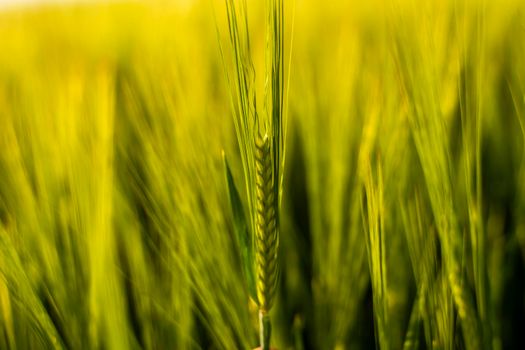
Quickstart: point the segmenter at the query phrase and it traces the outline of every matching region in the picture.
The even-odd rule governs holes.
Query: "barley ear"
[[[264,314],[268,313],[271,308],[273,301],[276,287],[278,271],[277,270],[277,256],[279,241],[277,224],[276,223],[277,205],[274,189],[274,185],[273,166],[270,140],[266,134],[263,138],[258,137],[255,141],[256,185],[256,224],[255,231],[256,245],[257,295],[261,312]]]

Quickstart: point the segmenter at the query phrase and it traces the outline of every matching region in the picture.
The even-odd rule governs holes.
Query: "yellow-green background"
[[[478,337],[485,348],[516,349],[524,347],[525,295],[525,5],[519,0],[485,1],[327,1],[297,0],[286,2],[286,27],[288,90],[288,129],[280,250],[281,279],[273,319],[273,344],[280,349],[362,349],[411,347],[409,331],[418,330],[420,348],[467,348],[469,337]],[[0,13],[0,343],[1,349],[237,349],[257,346],[256,309],[247,296],[233,232],[221,156],[223,148],[231,161],[237,184],[243,184],[225,73],[231,68],[224,4],[219,0],[28,8]],[[258,91],[264,88],[264,2],[247,0]],[[447,261],[459,263],[458,282],[447,275]],[[457,300],[464,296],[472,306],[466,314]],[[463,326],[476,323],[480,329],[473,335]],[[458,248],[453,258],[444,247],[447,243]],[[416,309],[415,324],[409,322]]]

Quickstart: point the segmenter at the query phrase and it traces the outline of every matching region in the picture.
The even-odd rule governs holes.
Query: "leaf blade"
[[[225,173],[225,177],[228,190],[228,194],[233,221],[236,241],[241,260],[243,273],[250,297],[257,303],[255,278],[254,267],[254,250],[252,234],[247,223],[241,199],[233,178],[231,171],[224,152],[223,153],[223,158]]]

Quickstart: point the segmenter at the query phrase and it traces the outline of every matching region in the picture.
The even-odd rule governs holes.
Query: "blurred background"
[[[297,0],[286,2],[285,27],[288,86],[286,169],[281,217],[280,259],[281,273],[277,303],[273,310],[273,345],[280,349],[525,349],[525,183],[525,4],[521,1],[446,0],[330,1]],[[227,153],[237,183],[242,185],[242,169],[233,125],[230,90],[224,75],[232,67],[224,2],[212,0],[132,2],[14,1],[0,1],[0,337],[0,349],[251,349],[257,345],[257,315],[244,284],[228,201],[221,152]],[[263,88],[265,35],[264,2],[248,1],[250,34],[258,91]]]

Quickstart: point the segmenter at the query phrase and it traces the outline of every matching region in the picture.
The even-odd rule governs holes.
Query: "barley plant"
[[[172,1],[69,2],[29,5],[0,1],[0,349],[273,349],[284,350],[405,349],[525,349],[525,3],[521,0],[392,0],[388,1],[240,0],[176,0]]]
[[[252,291],[252,297],[258,306],[259,312],[260,345],[262,350],[269,350],[271,334],[271,323],[269,313],[274,303],[279,273],[278,257],[279,247],[279,212],[281,200],[285,145],[284,112],[284,6],[282,0],[270,0],[266,2],[266,12],[265,81],[263,96],[263,108],[258,110],[254,65],[251,55],[247,6],[247,1],[226,0],[226,5],[230,47],[232,52],[234,69],[230,76],[227,72],[228,85],[233,89],[232,96],[235,129],[244,171],[250,225],[245,222],[242,205],[239,201],[239,196],[226,161],[227,182],[229,187],[231,206],[234,212],[234,220],[239,221],[236,225],[236,232],[243,262],[248,289]]]

